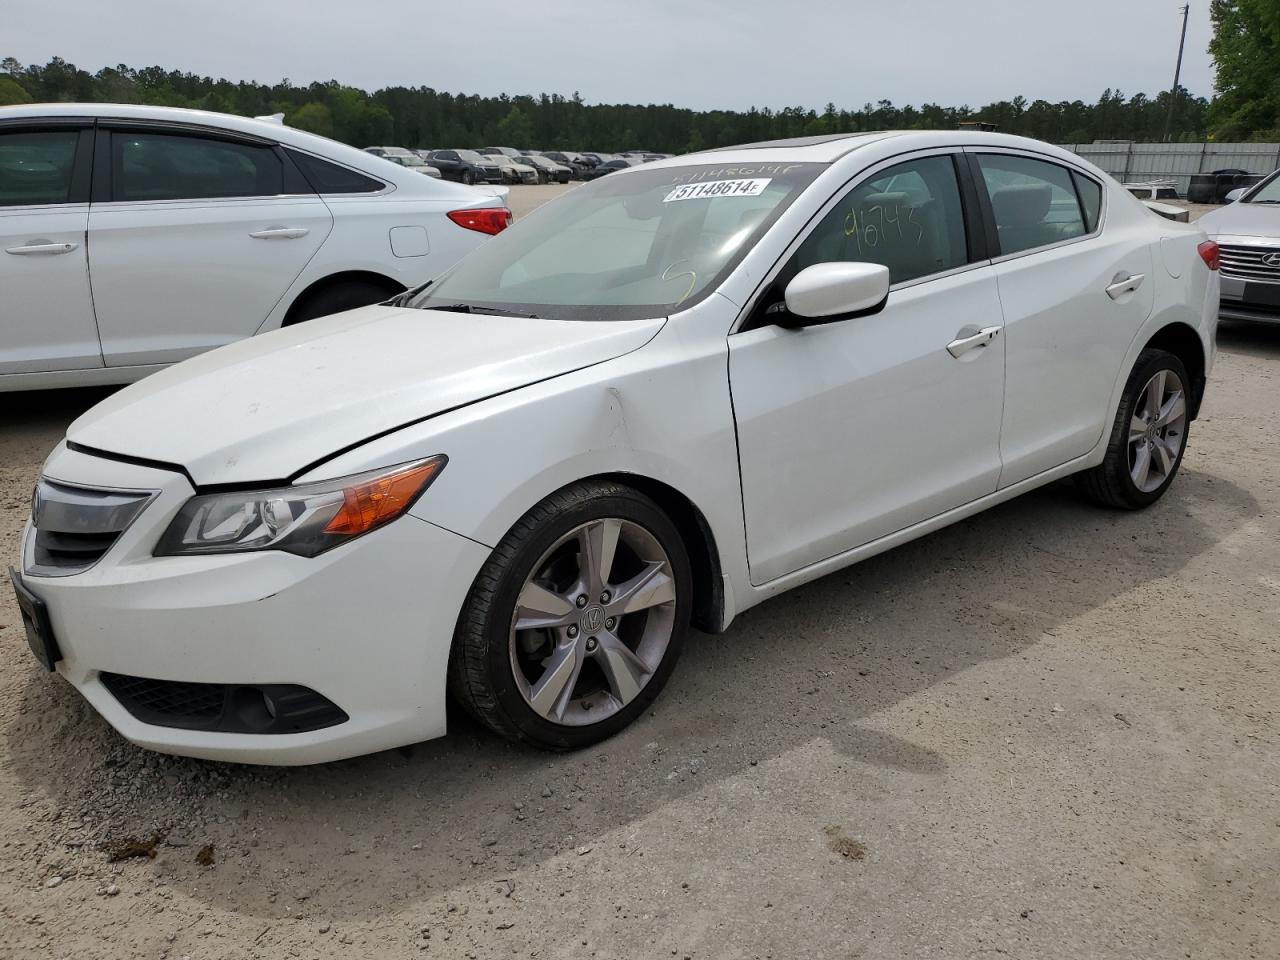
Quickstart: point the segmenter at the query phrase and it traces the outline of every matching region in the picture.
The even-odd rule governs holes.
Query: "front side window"
[[[998,236],[1001,255],[1013,254],[1079,237],[1090,231],[1086,227],[1071,172],[1064,167],[1050,162],[1016,155],[982,154],[977,158],[990,199]]]
[[[413,300],[412,306],[473,309],[579,320],[621,320],[663,316],[692,305],[714,290],[785,208],[814,180],[826,164],[757,163],[753,164],[701,164],[627,172],[624,176],[599,178],[542,207],[467,256],[455,268]]]
[[[57,204],[69,202],[74,162],[79,131],[74,129],[56,131],[12,132],[0,133],[0,206]]]
[[[846,261],[879,263],[889,267],[891,283],[901,283],[965,265],[968,261],[963,213],[954,163],[950,156],[931,156],[905,162],[886,169],[859,183],[832,209],[802,243],[779,279],[784,283],[801,270],[818,263]]]
[[[268,147],[194,136],[144,132],[117,131],[112,134],[112,199],[119,201],[142,201],[274,196],[283,194],[283,166],[275,153]]]

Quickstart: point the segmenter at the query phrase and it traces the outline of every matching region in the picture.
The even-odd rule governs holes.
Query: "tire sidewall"
[[[1188,374],[1182,361],[1174,354],[1164,351],[1153,351],[1140,360],[1132,370],[1122,398],[1113,441],[1116,450],[1115,463],[1119,481],[1128,500],[1135,506],[1144,507],[1153,503],[1165,493],[1179,472],[1189,439],[1191,400]],[[1181,444],[1174,465],[1165,481],[1153,491],[1144,491],[1138,488],[1129,472],[1128,457],[1128,444],[1129,426],[1144,388],[1150,379],[1161,369],[1172,371],[1182,383],[1187,413]]]
[[[631,723],[657,697],[678,661],[689,626],[692,604],[692,572],[683,542],[673,523],[652,502],[640,495],[608,493],[579,503],[561,512],[553,522],[545,523],[521,544],[503,574],[483,628],[486,645],[486,668],[492,691],[500,708],[524,736],[551,748],[570,749],[594,743],[613,735]],[[611,516],[639,524],[658,540],[668,557],[676,583],[676,610],[670,641],[661,663],[644,688],[633,701],[600,723],[579,727],[551,723],[533,711],[519,691],[512,673],[509,649],[511,621],[519,593],[535,565],[560,537],[581,524]]]

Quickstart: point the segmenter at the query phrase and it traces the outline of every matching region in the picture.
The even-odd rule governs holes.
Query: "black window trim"
[[[310,193],[328,198],[337,199],[348,197],[355,197],[359,198],[385,195],[393,190],[393,186],[383,179],[358,168],[311,151],[288,144],[279,144],[278,148],[287,160],[287,165],[296,171],[302,182],[308,186]],[[320,189],[307,178],[305,174],[296,164],[290,154],[297,153],[356,174],[380,185],[377,190],[341,192],[326,192]]]
[[[956,275],[989,265],[993,261],[987,257],[975,258],[985,244],[975,248],[969,240],[971,214],[966,202],[964,180],[962,174],[962,152],[965,148],[958,144],[914,149],[879,160],[859,170],[834,191],[789,243],[780,256],[767,271],[745,303],[729,332],[730,336],[773,325],[764,312],[763,298],[767,295],[782,269],[812,232],[845,197],[865,180],[888,168],[918,159],[937,156],[951,157],[956,174],[962,208],[962,224],[965,231],[968,262],[959,266],[892,284],[889,293]]]
[[[144,204],[142,205],[282,199],[317,196],[278,141],[217,127],[167,121],[123,118],[99,118],[96,124],[97,132],[94,150],[91,203]],[[281,194],[177,198],[169,199],[132,200],[119,199],[114,196],[112,172],[113,168],[112,141],[115,134],[131,132],[162,135],[195,137],[269,149],[282,164],[282,190]]]
[[[23,133],[56,132],[68,129],[77,129],[79,133],[72,162],[72,172],[67,199],[59,202],[32,204],[0,204],[0,210],[29,211],[90,203],[94,148],[95,123],[93,117],[19,117],[0,120],[0,133]]]
[[[969,161],[988,225],[990,249],[993,254],[990,263],[997,264],[1082,242],[1097,238],[1104,230],[1108,208],[1108,192],[1104,184],[1095,176],[1082,168],[1059,157],[1024,148],[989,146],[965,146],[964,150],[969,157]],[[978,156],[991,154],[1018,156],[1051,164],[1067,171],[1081,213],[1082,225],[1088,226],[1076,182],[1070,175],[1074,173],[1086,178],[1099,186],[1100,196],[1098,219],[1094,229],[1079,236],[1007,254],[1001,253],[994,218],[994,211],[978,161]]]

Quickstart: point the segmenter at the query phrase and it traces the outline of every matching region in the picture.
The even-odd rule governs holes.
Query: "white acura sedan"
[[[78,419],[44,465],[15,583],[35,656],[70,682],[129,740],[156,750],[259,764],[326,761],[443,735],[448,693],[503,736],[555,750],[592,743],[628,725],[661,691],[692,624],[714,632],[768,597],[1070,474],[1102,505],[1133,510],[1155,502],[1175,478],[1212,361],[1219,290],[1216,247],[1197,229],[1158,218],[1090,163],[1043,143],[998,134],[914,132],[821,137],[716,150],[624,170],[566,194],[476,251],[438,281],[390,302],[267,334],[187,361],[117,393]]]
[[[363,151],[277,123],[200,111],[115,104],[38,104],[0,108],[0,392],[130,382],[173,362],[244,337],[381,300],[437,276],[510,222],[504,188],[471,188],[440,182]]]

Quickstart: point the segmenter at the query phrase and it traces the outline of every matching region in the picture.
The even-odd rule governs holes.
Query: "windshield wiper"
[[[465,303],[453,303],[455,304],[437,306],[428,304],[425,308],[444,312],[467,313],[508,316],[529,319],[541,319],[538,315],[518,312],[500,308],[481,306]]]
[[[429,281],[409,289],[393,297],[386,302],[387,305],[397,307],[405,307],[409,305],[410,301],[416,297],[429,287],[434,281]]]

